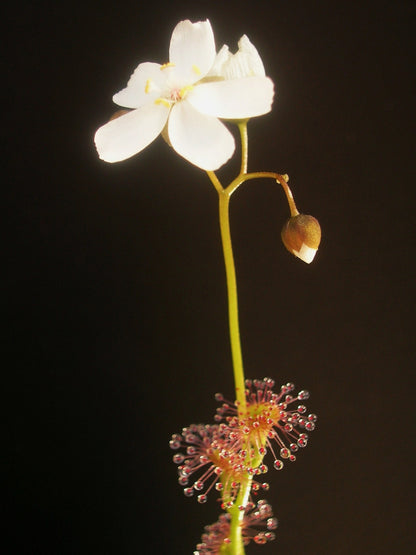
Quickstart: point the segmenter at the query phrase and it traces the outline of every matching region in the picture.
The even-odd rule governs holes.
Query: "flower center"
[[[181,99],[181,96],[180,89],[175,88],[170,91],[170,101],[171,99],[174,103],[175,102]]]
[[[157,98],[155,101],[156,104],[162,104],[166,106],[166,107],[170,107],[177,102],[182,100],[185,98],[189,91],[193,89],[193,85],[188,85],[180,88],[176,87],[169,90],[166,96]]]
[[[189,91],[193,89],[193,85],[178,86],[177,84],[173,85],[172,82],[166,91],[161,91],[162,95],[155,100],[155,104],[162,104],[169,108],[175,103],[184,99]],[[151,79],[147,79],[145,86],[145,93],[147,94],[154,89],[154,84]],[[160,66],[160,70],[164,72],[172,70],[175,66],[175,64],[170,62]],[[193,64],[192,69],[198,76],[201,72],[200,69]],[[168,83],[174,77],[172,74],[168,79]]]
[[[193,89],[193,85],[189,85],[181,88],[175,88],[171,90],[170,95],[170,99],[176,102],[185,98],[189,91]]]

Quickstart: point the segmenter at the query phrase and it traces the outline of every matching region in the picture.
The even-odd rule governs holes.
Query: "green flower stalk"
[[[206,172],[218,195],[218,211],[227,287],[229,332],[235,391],[234,400],[227,400],[220,392],[215,396],[219,403],[213,424],[192,424],[173,436],[169,446],[177,452],[172,456],[178,471],[178,481],[187,497],[196,497],[199,503],[206,503],[211,492],[216,492],[222,511],[217,522],[206,527],[194,555],[245,555],[245,547],[252,541],[260,545],[274,539],[277,522],[270,505],[263,499],[254,504],[254,496],[269,490],[269,484],[262,479],[268,470],[268,458],[276,470],[281,470],[287,461],[296,461],[296,453],[308,444],[308,433],[315,429],[316,415],[308,414],[304,402],[310,395],[304,389],[295,395],[293,383],[284,384],[276,393],[273,378],[245,379],[239,325],[237,282],[230,225],[229,208],[232,195],[244,182],[256,179],[272,179],[282,187],[288,203],[290,217],[281,231],[283,243],[290,252],[307,263],[311,262],[319,246],[321,231],[316,218],[298,212],[286,175],[273,172],[248,172],[248,120],[271,111],[274,93],[274,83],[266,76],[263,63],[256,49],[245,35],[239,40],[237,54],[231,54],[226,45],[216,53],[213,32],[209,21],[193,23],[187,20],[179,22],[172,33],[168,62],[161,64],[147,62],[139,64],[125,88],[113,96],[114,102],[123,108],[114,114],[95,134],[95,143],[100,158],[108,162],[118,162],[137,154],[161,135],[179,155]],[[231,158],[235,149],[234,137],[223,122],[238,125],[241,145],[241,161],[239,174],[228,184],[223,186],[215,172]]]
[[[299,214],[292,194],[287,182],[288,176],[270,172],[247,173],[248,145],[247,120],[238,122],[241,141],[242,160],[240,173],[227,187],[223,187],[214,172],[207,172],[209,177],[219,196],[219,218],[226,275],[228,299],[229,331],[233,365],[236,404],[238,408],[238,413],[243,423],[246,416],[253,417],[248,410],[246,398],[246,382],[244,374],[239,326],[237,284],[230,228],[229,211],[229,205],[232,193],[245,181],[257,178],[269,178],[273,179],[282,186],[286,196],[292,218],[296,218]],[[243,539],[243,525],[245,514],[243,510],[247,505],[252,487],[253,477],[249,471],[241,481],[237,497],[228,511],[230,515],[229,537],[230,543],[223,546],[221,553],[229,555],[241,555],[245,554]],[[250,435],[246,433],[246,438],[243,442],[243,449],[247,451],[246,461],[250,468],[259,468],[266,452],[267,435],[257,438],[257,442],[250,441]],[[314,414],[310,420],[316,421]]]

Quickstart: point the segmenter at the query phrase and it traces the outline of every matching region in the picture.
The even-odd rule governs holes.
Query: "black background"
[[[116,108],[111,100],[140,61],[166,62],[171,30],[180,19],[211,19],[218,47],[225,42],[235,51],[237,39],[245,32],[258,48],[277,92],[272,113],[249,123],[249,169],[287,172],[300,210],[318,217],[323,231],[322,246],[310,267],[285,252],[279,233],[288,213],[282,191],[269,180],[243,185],[232,199],[231,218],[239,285],[241,332],[247,377],[273,376],[279,384],[291,381],[311,391],[310,409],[319,415],[319,427],[297,462],[280,473],[269,471],[270,492],[266,495],[280,521],[277,541],[265,547],[250,546],[247,553],[316,554],[403,554],[412,553],[414,424],[414,116],[412,2],[340,2],[159,2],[17,3],[2,17],[7,29],[5,101],[3,105],[5,221],[5,268],[3,291],[7,327],[3,370],[7,428],[5,461],[7,528],[12,541],[8,554],[81,554],[192,553],[204,526],[218,518],[214,495],[204,507],[182,495],[168,445],[170,435],[192,422],[209,422],[215,410],[214,392],[233,395],[226,309],[226,292],[217,216],[217,196],[205,174],[175,155],[161,139],[132,159],[114,166],[98,160],[93,143],[94,132]],[[226,181],[235,174],[236,164],[219,173]]]

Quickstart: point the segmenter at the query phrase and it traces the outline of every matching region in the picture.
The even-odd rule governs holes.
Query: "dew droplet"
[[[281,448],[280,452],[280,456],[283,458],[288,458],[290,454],[290,452],[288,448],[284,447],[285,448]]]
[[[181,469],[181,474],[184,476],[188,476],[192,474],[193,472],[192,468],[190,466],[184,465]]]
[[[254,536],[254,542],[260,545],[263,545],[267,543],[267,540],[264,533],[262,532],[261,532]]]
[[[197,497],[198,502],[202,504],[205,503],[206,503],[207,499],[207,495],[206,494],[202,494]]]
[[[194,495],[194,491],[192,487],[188,488],[185,488],[184,491],[184,495],[188,497],[192,497]]]
[[[266,525],[268,530],[273,530],[277,528],[278,526],[278,520],[276,517],[272,517],[267,520]]]
[[[282,460],[276,459],[273,464],[274,468],[277,470],[281,470],[284,466],[284,464]]]

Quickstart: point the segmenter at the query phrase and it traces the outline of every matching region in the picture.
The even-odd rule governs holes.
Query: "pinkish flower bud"
[[[318,221],[313,216],[301,214],[299,214],[288,219],[283,228],[281,234],[282,240],[287,250],[308,264],[312,262],[320,243],[321,237],[321,229]]]

